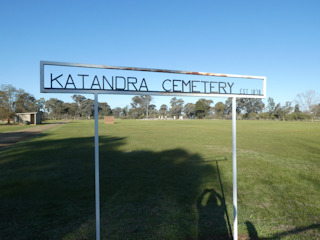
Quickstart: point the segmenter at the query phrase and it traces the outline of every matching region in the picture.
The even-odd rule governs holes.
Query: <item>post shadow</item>
[[[247,231],[248,229],[249,239],[252,240],[259,240],[260,238],[259,239],[258,234],[254,226],[250,221],[246,221],[245,224],[246,222]]]
[[[225,197],[223,187],[221,176],[218,163],[218,160],[216,160],[216,167],[218,175],[220,185],[222,196],[222,207],[223,207],[226,214],[227,222],[229,231],[229,235],[232,239],[233,234],[232,233],[232,228],[230,222],[230,220],[226,205],[225,201]]]
[[[222,202],[224,201],[221,195],[217,193],[214,189],[205,189],[201,195],[198,200],[197,206],[199,215],[198,226],[199,235],[199,239],[213,240],[214,239],[232,239],[228,233],[228,227],[224,217],[225,211],[224,207]]]
[[[221,176],[218,164],[218,160],[214,160],[210,162],[216,162],[216,176],[211,176],[216,180],[218,180],[220,188],[221,194],[219,194],[214,188],[205,189],[199,197],[197,202],[197,206],[199,217],[198,223],[199,235],[198,239],[212,240],[215,239],[221,239],[232,240],[232,230],[229,217],[228,212],[226,207],[225,198]],[[220,160],[226,160],[225,158]]]

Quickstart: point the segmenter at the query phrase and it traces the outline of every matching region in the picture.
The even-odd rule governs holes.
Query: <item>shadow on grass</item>
[[[298,227],[291,230],[280,232],[275,234],[274,233],[272,237],[259,237],[257,232],[254,226],[250,221],[246,221],[246,224],[249,235],[249,239],[252,240],[272,240],[281,239],[287,236],[295,236],[298,240],[299,238],[300,237],[296,234],[304,233],[303,232],[311,230],[316,230],[320,231],[320,224],[313,224],[308,226],[302,227]]]
[[[101,239],[231,239],[229,217],[226,211],[224,196],[219,169],[210,164],[204,162],[199,155],[189,153],[182,149],[174,149],[160,152],[146,151],[137,151],[125,152],[118,149],[127,143],[125,138],[106,137],[102,136],[100,140],[100,167]],[[0,153],[0,239],[95,239],[94,164],[94,143],[92,137],[85,138],[72,138],[56,140],[38,139],[10,149],[5,150]]]
[[[72,125],[73,121],[67,120],[65,121],[59,121],[53,122],[55,121],[51,122],[45,122],[45,121],[40,124],[36,124],[40,126],[43,125],[58,124],[66,124],[66,123],[70,124],[71,123]]]
[[[8,132],[0,133],[0,148],[8,146],[12,144],[23,140],[34,136],[40,133],[36,132],[20,131],[18,132]]]

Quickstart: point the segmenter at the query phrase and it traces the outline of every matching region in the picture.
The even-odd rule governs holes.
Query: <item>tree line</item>
[[[231,119],[232,99],[228,98],[224,103],[220,101],[215,103],[211,100],[202,98],[195,103],[185,103],[183,99],[174,97],[170,101],[170,105],[163,104],[158,108],[153,103],[153,99],[150,95],[133,96],[130,105],[123,108],[117,107],[112,109],[106,102],[98,102],[98,114],[100,118],[107,116],[114,116],[115,118],[132,119],[157,118],[178,118],[182,116],[185,118],[210,119]],[[43,98],[37,99],[33,96],[22,89],[17,89],[11,85],[1,85],[0,92],[0,119],[6,120],[9,124],[14,117],[16,113],[31,112],[42,112],[42,116],[43,120],[50,119],[91,119],[94,115],[94,100],[88,99],[81,95],[72,95],[73,103],[65,102],[56,98],[51,98],[47,100]],[[253,119],[290,120],[312,120],[320,118],[320,97],[315,91],[311,90],[304,93],[298,94],[293,102],[287,101],[283,106],[279,103],[275,103],[273,98],[269,97],[265,106],[261,99],[243,98],[238,99],[236,110],[238,119]]]

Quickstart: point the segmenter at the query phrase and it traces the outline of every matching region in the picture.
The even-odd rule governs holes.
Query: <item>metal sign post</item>
[[[233,199],[234,219],[234,240],[237,240],[238,238],[238,226],[237,207],[237,165],[236,146],[236,97],[233,97],[232,100],[232,154],[232,158],[233,178]]]
[[[96,240],[100,240],[100,196],[99,177],[99,142],[98,123],[98,95],[96,92],[94,95],[94,107],[95,127],[95,189],[96,217]]]
[[[221,97],[232,97],[232,145],[233,155],[232,159],[233,171],[233,197],[234,219],[234,240],[238,240],[238,220],[237,197],[237,169],[236,146],[236,98],[266,98],[266,77],[215,73],[145,68],[85,64],[42,61],[40,63],[40,89],[41,93],[53,93],[94,94],[95,140],[95,193],[96,215],[96,240],[100,240],[100,202],[99,179],[99,146],[98,123],[98,94],[139,95],[174,96]],[[230,81],[221,80],[221,78],[232,78]],[[262,82],[257,81],[253,82],[250,80],[262,80]],[[171,76],[175,73],[175,77]]]

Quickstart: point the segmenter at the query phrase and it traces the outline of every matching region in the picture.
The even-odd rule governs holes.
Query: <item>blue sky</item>
[[[43,97],[47,99],[55,97],[71,103],[71,94],[46,94],[40,93],[39,65],[41,60],[52,61],[110,65],[196,71],[263,76],[267,76],[267,96],[283,104],[294,99],[297,94],[311,89],[320,93],[319,73],[320,67],[320,1],[165,1],[135,1],[2,1],[0,9],[0,67],[0,84],[11,84],[32,94],[37,98]],[[114,95],[99,95],[99,101],[106,101],[113,108],[118,106],[123,107],[130,104],[132,96]],[[154,97],[153,103],[159,107],[162,103],[169,104],[171,97]],[[185,102],[197,102],[197,97],[184,98]],[[226,99],[213,99],[214,103]],[[92,98],[91,94],[85,97]]]

